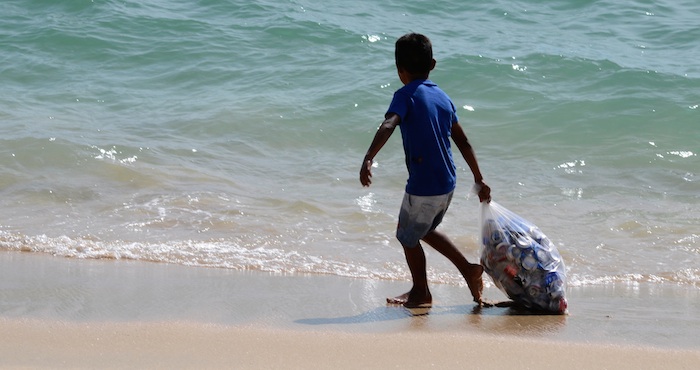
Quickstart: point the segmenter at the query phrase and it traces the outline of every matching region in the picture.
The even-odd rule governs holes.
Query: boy
[[[490,201],[490,189],[483,181],[475,155],[466,135],[458,122],[455,106],[446,94],[428,79],[430,71],[435,67],[430,39],[423,35],[412,33],[398,39],[395,46],[395,58],[398,75],[404,86],[395,92],[392,102],[364,158],[360,171],[360,181],[364,187],[371,185],[373,159],[387,141],[396,127],[400,127],[409,176],[399,216],[396,236],[402,245],[413,281],[413,286],[409,292],[386,300],[391,304],[401,304],[407,308],[431,307],[432,297],[428,287],[426,272],[426,259],[420,241],[424,241],[446,257],[456,266],[466,281],[475,302],[482,304],[481,294],[483,289],[482,266],[470,263],[445,235],[435,230],[440,223],[450,203],[456,182],[456,170],[449,141],[450,135],[473,173],[475,183],[480,187],[479,195],[480,201]]]

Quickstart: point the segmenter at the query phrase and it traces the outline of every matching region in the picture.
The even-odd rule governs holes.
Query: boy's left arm
[[[459,123],[455,122],[452,126],[452,130],[451,133],[452,139],[467,163],[474,177],[474,181],[480,188],[478,194],[481,202],[485,201],[490,202],[490,187],[484,183],[477,159],[473,149],[464,131]]]

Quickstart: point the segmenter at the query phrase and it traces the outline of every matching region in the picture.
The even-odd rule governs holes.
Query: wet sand
[[[467,287],[433,285],[434,307],[424,315],[384,304],[384,298],[407,290],[409,282],[365,280],[318,275],[290,276],[119,260],[77,260],[27,253],[0,251],[0,367],[9,368],[222,368],[361,368],[395,367],[407,364],[409,368],[432,366],[443,368],[474,365],[478,368],[524,367],[529,368],[695,368],[700,360],[700,309],[697,304],[700,294],[695,287],[627,284],[569,288],[570,314],[565,316],[533,315],[507,308],[479,308],[470,301]],[[505,299],[500,291],[488,287],[484,297],[496,300]]]

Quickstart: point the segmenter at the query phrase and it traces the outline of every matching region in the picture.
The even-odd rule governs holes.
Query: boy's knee
[[[423,235],[415,230],[407,229],[398,227],[396,234],[396,238],[404,248],[414,248],[419,245],[420,241],[424,235]]]

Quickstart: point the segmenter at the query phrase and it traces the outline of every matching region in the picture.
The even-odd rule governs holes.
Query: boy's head
[[[414,77],[427,77],[435,65],[432,52],[432,45],[429,39],[425,35],[414,33],[410,33],[401,37],[396,41],[395,48],[395,60],[397,68],[399,72],[403,71]]]

